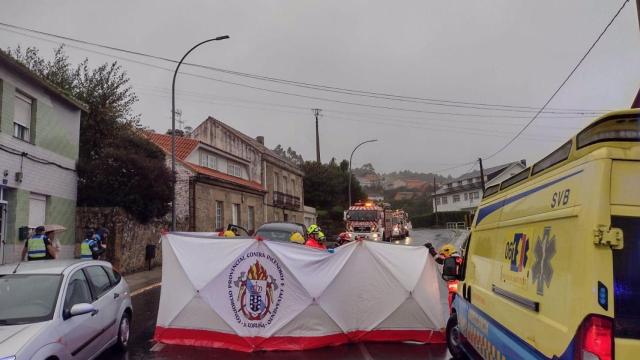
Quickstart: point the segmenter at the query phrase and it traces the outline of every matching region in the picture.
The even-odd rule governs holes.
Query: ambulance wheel
[[[458,327],[457,316],[454,312],[450,317],[447,323],[446,330],[447,347],[453,359],[467,359],[466,355],[462,349],[462,338]]]

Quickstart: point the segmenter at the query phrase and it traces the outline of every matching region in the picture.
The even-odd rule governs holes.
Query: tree
[[[74,68],[61,45],[54,52],[53,59],[48,61],[39,55],[38,49],[30,47],[23,51],[20,47],[13,49],[8,49],[8,53],[39,76],[57,86],[64,92],[88,105],[89,112],[82,114],[80,128],[80,148],[77,168],[78,176],[78,206],[115,206],[122,207],[142,222],[165,215],[169,209],[169,203],[172,199],[171,184],[171,174],[165,165],[164,155],[159,148],[138,134],[140,128],[139,115],[134,113],[133,106],[138,100],[130,85],[130,80],[125,72],[117,62],[103,64],[91,69],[87,58]]]
[[[288,147],[286,151],[283,148],[279,143],[273,150],[279,157],[283,159],[291,162],[295,164],[299,167],[302,167],[304,161],[303,157],[290,147]]]

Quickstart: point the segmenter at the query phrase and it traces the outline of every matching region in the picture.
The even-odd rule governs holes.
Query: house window
[[[291,181],[291,194],[295,196],[296,194],[297,196],[297,192],[295,179],[292,178]]]
[[[479,199],[479,192],[477,191],[475,192],[474,193],[474,199]]]
[[[284,191],[282,191],[286,194],[288,194],[289,193],[288,188],[288,178],[285,176],[283,176],[283,183]]]
[[[201,153],[200,161],[200,165],[204,167],[210,168],[215,170],[218,166],[217,157],[214,155],[205,153]]]
[[[454,195],[453,196],[453,203],[459,202],[460,200],[460,195],[458,194]]]
[[[254,230],[255,230],[255,210],[253,206],[249,206],[248,208],[247,219],[248,223],[247,226],[247,230],[251,231]]]
[[[242,166],[239,164],[229,161],[228,164],[228,174],[237,177],[243,178],[243,175]]]
[[[216,201],[216,206],[215,231],[219,231],[224,229],[223,221],[224,217],[224,203],[221,201]]]
[[[445,195],[445,197],[442,197],[442,204],[448,204],[448,199]]]
[[[232,224],[237,225],[241,224],[240,223],[240,204],[232,204]]]
[[[273,190],[276,191],[281,191],[280,186],[279,179],[279,175],[278,173],[274,173],[274,185]]]
[[[30,127],[32,116],[32,99],[22,94],[17,92],[15,96],[14,117],[14,137],[29,142],[30,140]]]
[[[29,197],[29,216],[28,220],[29,226],[34,228],[38,226],[44,225],[46,222],[46,209],[47,201],[46,196],[38,194],[31,193]]]
[[[436,205],[440,205],[441,202],[439,197],[438,196],[435,200]]]

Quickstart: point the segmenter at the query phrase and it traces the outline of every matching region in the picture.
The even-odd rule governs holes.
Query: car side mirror
[[[80,303],[72,306],[70,310],[65,310],[64,319],[86,314],[89,313],[95,314],[99,311],[91,304],[87,303]]]
[[[442,276],[443,280],[447,281],[458,280],[459,278],[459,265],[455,257],[449,257],[444,259]]]

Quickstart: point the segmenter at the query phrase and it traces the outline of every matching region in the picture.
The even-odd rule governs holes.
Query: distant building
[[[75,245],[75,225],[77,190],[77,180],[76,165],[79,153],[80,114],[88,107],[38,76],[0,50],[0,263],[18,262],[24,244],[19,237],[19,227],[33,228],[45,224],[61,224],[68,229],[56,237],[61,243],[61,258],[73,258]]]
[[[382,183],[382,177],[374,173],[375,174],[368,174],[364,176],[360,176],[356,177],[356,178],[362,187],[371,187],[380,186]]]
[[[433,202],[434,208],[437,208],[438,212],[459,211],[474,211],[479,204],[482,196],[482,188],[480,174],[479,170],[464,174],[445,184],[436,191]],[[509,163],[485,169],[484,168],[485,188],[494,184],[499,183],[525,169],[526,167],[526,160],[520,160],[522,161]]]
[[[396,180],[392,180],[385,183],[384,185],[384,189],[387,190],[392,190],[405,187],[407,186],[407,184],[405,180],[397,179]]]
[[[401,192],[397,192],[394,196],[394,200],[398,201],[399,200],[408,200],[413,199],[416,195],[416,193],[414,192],[402,191]]]
[[[409,179],[405,180],[405,186],[407,189],[419,192],[425,192],[428,186],[428,184],[426,181],[414,179]]]

